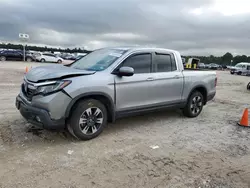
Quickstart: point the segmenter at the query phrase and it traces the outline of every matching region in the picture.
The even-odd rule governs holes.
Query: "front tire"
[[[62,63],[62,60],[58,60],[57,63],[60,64]]]
[[[100,101],[92,99],[88,99],[88,100],[81,101],[77,103],[71,115],[69,123],[75,136],[80,139],[83,140],[89,140],[94,138],[98,136],[103,130],[107,123],[107,110],[106,108]]]
[[[41,62],[45,62],[45,59],[41,59]]]
[[[190,96],[184,109],[183,110],[183,114],[187,117],[193,118],[198,116],[201,112],[203,108],[204,102],[204,98],[202,94],[198,91],[194,91]]]

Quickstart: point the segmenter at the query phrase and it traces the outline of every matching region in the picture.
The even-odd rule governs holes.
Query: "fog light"
[[[41,120],[39,116],[36,116],[36,121],[41,122]]]

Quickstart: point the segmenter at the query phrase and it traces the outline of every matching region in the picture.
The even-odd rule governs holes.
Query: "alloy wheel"
[[[202,104],[203,106],[202,101],[202,100],[201,96],[195,96],[192,100],[190,107],[191,108],[191,112],[195,115],[199,113],[202,109]]]
[[[84,111],[80,117],[79,124],[80,130],[81,130],[83,134],[87,135],[91,135],[97,132],[101,126],[104,120],[103,113],[99,108],[95,107],[90,107]]]

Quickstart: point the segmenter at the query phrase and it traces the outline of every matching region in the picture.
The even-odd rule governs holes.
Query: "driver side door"
[[[140,108],[144,108],[148,105],[154,103],[154,87],[152,75],[152,56],[151,52],[145,53],[146,52],[138,53],[131,55],[122,62],[118,67],[118,69],[125,66],[134,68],[134,76],[125,76],[121,77],[119,76],[115,76],[116,98],[116,107],[118,112],[124,112],[134,110],[139,110]]]

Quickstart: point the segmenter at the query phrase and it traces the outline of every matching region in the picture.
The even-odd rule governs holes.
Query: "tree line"
[[[206,56],[185,56],[187,62],[187,59],[192,57],[199,58],[200,60],[200,62],[208,64],[213,63],[215,63],[221,65],[236,65],[237,63],[244,62],[250,62],[250,56],[242,55],[233,56],[231,53],[228,52],[222,56],[212,56],[214,55]]]
[[[71,53],[87,53],[92,52],[87,50],[79,48],[71,48],[73,49],[67,48],[58,48],[43,46],[45,47],[37,46],[26,45],[25,48],[27,50],[35,51],[46,52],[44,51],[48,52],[48,51],[52,53],[56,52]],[[20,44],[15,44],[7,43],[9,44],[1,43],[0,44],[0,49],[11,49],[22,50],[23,48],[24,47]]]
[[[186,60],[189,58],[193,57],[201,59],[200,60],[200,62],[208,64],[210,63],[214,63],[222,65],[234,65],[240,62],[250,62],[250,56],[242,55],[233,56],[231,53],[228,52],[222,56],[215,56],[211,55],[209,56],[183,56]],[[73,49],[67,48],[58,48],[43,46],[45,47],[38,46],[34,46],[26,45],[26,50],[37,51],[43,52],[46,51],[55,52],[74,53],[87,53],[92,52],[81,48],[71,48]],[[15,44],[7,43],[9,44],[1,43],[0,44],[0,49],[23,49],[23,46],[20,44]]]

